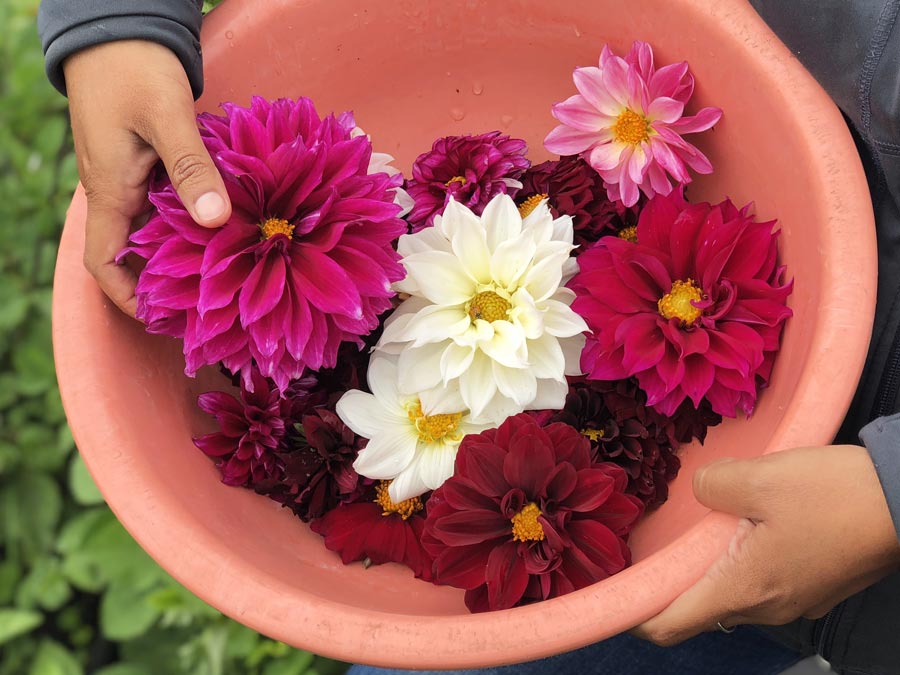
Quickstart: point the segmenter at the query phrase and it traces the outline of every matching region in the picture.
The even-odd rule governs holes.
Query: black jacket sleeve
[[[900,221],[900,0],[750,0],[751,4],[839,105],[853,131],[867,172],[875,214],[878,249],[878,287],[875,320],[868,359],[854,401],[837,441],[842,443],[855,442],[857,435],[867,448],[875,466],[900,537],[900,416],[893,414],[900,411]]]
[[[42,0],[38,16],[38,28],[45,56],[47,74],[53,85],[62,93],[66,93],[62,64],[66,57],[87,47],[117,40],[140,39],[152,41],[166,46],[178,56],[186,71],[195,97],[199,97],[203,87],[202,63],[199,38],[202,0]]]

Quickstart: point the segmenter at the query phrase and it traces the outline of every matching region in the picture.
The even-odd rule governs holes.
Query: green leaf
[[[84,670],[74,656],[58,643],[51,640],[46,639],[41,641],[38,651],[29,671],[29,675],[83,675]]]
[[[118,641],[133,639],[147,632],[156,622],[160,615],[159,610],[149,604],[146,599],[147,594],[145,589],[140,589],[131,584],[125,583],[115,583],[109,587],[102,597],[100,607],[100,625],[103,635],[108,639]]]
[[[303,675],[312,664],[315,658],[313,654],[303,651],[295,650],[287,657],[268,663],[263,670],[263,675]]]
[[[95,505],[103,502],[103,496],[97,488],[84,463],[83,460],[79,454],[75,454],[70,462],[69,469],[69,487],[73,497],[77,503],[84,505]]]
[[[108,666],[97,671],[92,675],[155,675],[147,667],[141,664],[133,663],[120,663]]]
[[[23,472],[18,475],[15,480],[4,486],[0,492],[0,513],[3,519],[3,528],[8,542],[21,542],[29,556],[50,548],[55,530],[61,514],[62,500],[59,488],[55,482],[47,475],[31,472]]]
[[[21,607],[32,608],[38,606],[50,611],[59,610],[71,597],[71,589],[62,571],[60,559],[49,556],[43,556],[37,560],[33,567],[19,586],[16,596],[16,604]]]
[[[39,612],[22,609],[0,608],[0,646],[14,638],[25,634],[31,631],[43,623],[43,615]]]
[[[15,590],[18,583],[22,576],[22,571],[19,565],[15,562],[11,560],[0,561],[0,605],[4,605],[11,602],[15,594]]]

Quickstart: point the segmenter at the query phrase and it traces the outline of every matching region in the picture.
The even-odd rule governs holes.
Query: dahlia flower
[[[793,283],[784,281],[785,268],[778,265],[774,222],[755,222],[748,207],[739,210],[728,200],[718,204],[688,204],[678,190],[667,196],[657,196],[643,209],[637,229],[637,244],[609,236],[578,258],[582,270],[570,285],[578,296],[572,307],[585,318],[592,331],[582,357],[582,366],[591,379],[614,380],[635,376],[648,397],[648,404],[670,417],[687,398],[698,408],[705,396],[715,413],[734,418],[739,410],[749,415],[755,406],[757,390],[767,382],[785,320],[793,313],[786,305]]]
[[[260,373],[254,369],[250,373],[252,387],[241,387],[240,399],[223,392],[208,392],[199,396],[198,404],[201,409],[215,418],[221,430],[193,440],[196,446],[215,460],[222,474],[222,483],[233,486],[250,486],[270,480],[281,473],[276,453],[293,416],[292,401],[281,398],[278,390]]]
[[[289,508],[304,521],[320,517],[341,503],[355,501],[362,493],[367,482],[361,479],[352,466],[365,442],[344,424],[332,410],[322,407],[303,415],[298,423],[288,430],[275,455],[279,470],[272,473],[269,479],[256,482],[250,487]]]
[[[459,449],[454,476],[430,496],[422,544],[434,559],[435,582],[465,589],[465,603],[472,612],[509,608],[525,602],[555,597],[587,586],[618,572],[631,563],[626,537],[643,511],[640,500],[624,493],[628,478],[620,467],[607,463],[591,463],[589,440],[567,424],[552,424],[542,429],[529,415],[517,415],[506,420],[499,428],[466,438]]]
[[[451,389],[437,389],[418,395],[403,395],[398,389],[398,373],[395,359],[375,354],[371,362],[368,373],[368,381],[372,394],[356,390],[347,391],[337,403],[337,413],[350,429],[369,441],[354,463],[354,468],[359,474],[373,479],[390,480],[390,498],[395,502],[402,502],[439,487],[452,473],[458,446],[465,435],[482,431],[486,425],[473,423],[458,392]]]
[[[340,555],[344,565],[356,561],[364,561],[368,564],[400,563],[410,568],[417,577],[427,581],[432,581],[432,560],[422,546],[421,541],[424,524],[422,500],[417,497],[400,503],[393,502],[389,494],[389,484],[381,481],[369,491],[367,500],[338,506],[311,523],[311,530],[323,536],[326,547]]]
[[[203,228],[192,221],[168,179],[154,183],[148,196],[157,210],[145,226],[132,235],[130,246],[119,256],[132,252],[148,261],[137,282],[137,316],[148,324],[148,331],[183,338],[187,374],[192,375],[203,365],[221,362],[232,372],[240,372],[247,387],[253,386],[249,373],[252,362],[282,390],[307,367],[314,370],[334,365],[341,342],[356,342],[378,326],[378,315],[391,306],[391,284],[404,276],[391,243],[406,229],[391,191],[400,185],[400,177],[368,172],[372,150],[366,136],[351,138],[355,124],[350,113],[320,119],[309,99],[269,101],[255,97],[249,109],[225,103],[226,116],[199,115],[200,134],[225,182],[234,209],[230,221],[220,229]]]
[[[393,166],[395,159],[391,154],[373,151],[369,162],[368,171],[369,174],[384,173],[390,176],[397,176],[401,174],[400,170]],[[414,203],[412,199],[403,187],[398,186],[393,188],[394,198],[394,203],[401,207],[397,217],[404,217],[412,210]],[[355,138],[359,136],[364,136],[371,141],[371,137],[363,131],[360,127],[356,127],[351,133],[351,137]]]
[[[441,213],[451,198],[463,204],[479,216],[492,198],[499,194],[509,194],[513,196],[522,185],[518,180],[531,164],[525,156],[527,148],[523,140],[510,138],[497,131],[475,136],[452,136],[435,140],[431,151],[420,155],[413,164],[412,177],[406,187],[415,205],[408,217],[413,233],[433,223],[435,216]]]
[[[553,107],[553,115],[561,123],[545,138],[545,148],[558,155],[580,154],[604,179],[611,201],[622,201],[628,208],[637,203],[641,191],[651,199],[656,193],[666,195],[673,189],[670,177],[683,185],[692,181],[688,168],[705,175],[713,170],[705,154],[683,139],[681,135],[708,130],[721,119],[722,109],[709,107],[690,117],[684,116],[685,107],[693,94],[694,80],[686,62],[655,68],[652,48],[646,43],[637,41],[625,59],[614,55],[607,45],[603,48],[598,67],[576,68],[573,78],[579,93]]]
[[[578,268],[572,256],[572,220],[567,215],[554,220],[545,202],[523,219],[510,196],[500,194],[491,201],[480,218],[452,199],[433,227],[401,238],[398,247],[408,274],[395,288],[410,295],[388,320],[378,348],[399,354],[399,390],[406,396],[457,386],[463,402],[475,421],[499,423],[524,409],[562,408],[567,390],[566,374],[579,374],[578,360],[584,343],[585,322],[569,307],[575,295],[562,286]]]
[[[533,166],[522,177],[523,187],[517,195],[520,212],[525,216],[545,198],[554,217],[569,215],[573,219],[574,243],[580,246],[573,253],[577,255],[602,236],[616,233],[626,225],[624,217],[627,211],[623,204],[610,201],[602,180],[595,170],[578,156],[571,156]]]

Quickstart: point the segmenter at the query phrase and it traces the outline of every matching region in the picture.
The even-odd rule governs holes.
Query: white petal
[[[483,424],[490,428],[498,426],[509,417],[517,414],[523,411],[523,408],[512,399],[505,396],[497,390],[486,406],[481,415],[477,418],[473,418],[475,422]]]
[[[545,300],[541,307],[545,310],[544,319],[545,331],[557,337],[570,337],[589,330],[583,318],[576,313],[567,305],[555,300]]]
[[[572,247],[564,242],[548,242],[537,249],[535,256],[535,261],[522,280],[522,285],[527,288],[531,296],[538,302],[548,299],[553,295],[561,284],[563,265],[570,258]]]
[[[400,402],[401,398],[398,387],[398,380],[397,357],[386,355],[376,350],[371,357],[368,368],[367,379],[370,389],[376,398],[390,410],[399,410],[401,406]]]
[[[548,204],[548,200],[544,199],[540,203],[523,221],[523,233],[527,232],[534,242],[539,245],[552,239],[554,234],[554,220]]]
[[[497,390],[492,371],[492,361],[484,354],[476,353],[471,365],[467,371],[461,375],[459,380],[461,393],[464,400],[473,417],[479,418]]]
[[[454,465],[457,452],[458,444],[434,443],[426,447],[419,462],[419,470],[423,481],[429,489],[436,489],[454,474]]]
[[[396,159],[391,154],[376,152],[373,151],[371,155],[367,173],[371,175],[375,173],[386,173],[389,177],[400,173],[400,170],[390,164]]]
[[[445,386],[440,386],[418,393],[423,413],[427,415],[448,414],[454,414],[466,411],[467,407],[462,397],[458,379]]]
[[[453,254],[440,251],[427,251],[405,257],[402,262],[418,286],[422,295],[435,304],[448,305],[459,305],[468,301],[476,292],[476,286],[473,280],[465,273],[458,260]]]
[[[400,354],[398,364],[398,388],[403,395],[415,395],[422,391],[438,386],[441,382],[440,362],[443,351],[448,345],[447,341],[442,343],[434,343],[417,347],[407,346]]]
[[[470,346],[462,346],[454,342],[447,347],[441,357],[440,369],[443,380],[445,384],[457,378],[469,367],[476,352],[474,345]]]
[[[353,465],[354,469],[361,475],[372,479],[389,480],[394,478],[410,465],[415,455],[419,437],[408,423],[405,427],[399,427],[392,433],[382,433],[370,440],[365,448],[361,450]]]
[[[418,453],[412,463],[404,470],[397,475],[391,483],[388,489],[389,496],[394,503],[398,503],[419,496],[429,489],[422,478],[420,462],[422,458]]]
[[[528,342],[528,354],[531,370],[538,379],[548,378],[560,380],[564,379],[566,364],[565,355],[558,339],[552,335],[546,334],[540,338]]]
[[[583,334],[560,340],[559,342],[564,354],[565,360],[565,376],[579,376],[584,374],[581,365],[581,355],[584,349],[586,339]]]
[[[496,321],[491,324],[494,330],[494,334],[491,340],[479,343],[479,347],[487,356],[503,365],[513,368],[527,367],[526,341],[523,329],[507,321]]]
[[[401,342],[400,338],[409,322],[420,310],[431,305],[426,299],[417,297],[411,297],[400,304],[396,310],[385,320],[383,333],[377,345],[378,348],[382,348],[390,343]]]
[[[451,248],[450,241],[439,231],[434,228],[425,228],[416,233],[401,235],[398,240],[398,253],[402,258],[419,253],[436,250],[447,252],[451,252]]]
[[[415,202],[411,196],[402,188],[398,187],[393,189],[394,195],[394,203],[402,208],[397,217],[402,218],[409,214],[415,206]]]
[[[383,433],[387,430],[395,429],[401,421],[395,408],[387,406],[373,395],[357,390],[350,390],[343,395],[336,405],[336,412],[343,422],[355,433],[365,438],[372,438]]]
[[[565,381],[561,382],[553,379],[540,379],[537,384],[537,393],[535,399],[528,407],[528,409],[535,410],[559,410],[564,408],[567,394],[568,394],[568,385]]]
[[[442,341],[463,334],[471,326],[471,320],[466,312],[460,307],[447,307],[440,305],[431,305],[422,309],[410,318],[402,332],[396,337],[400,341],[414,341],[413,346],[417,347],[429,343]]]
[[[534,300],[526,288],[521,288],[512,295],[512,302],[513,306],[509,313],[510,322],[517,323],[522,329],[524,334],[527,339],[538,339],[544,332],[543,314],[536,306]]]
[[[579,272],[579,268],[576,257],[571,257],[564,262],[562,272],[561,284],[566,284]]]
[[[451,242],[453,252],[457,257],[461,266],[472,279],[481,284],[489,284],[491,280],[491,255],[488,249],[485,230],[480,220],[469,212],[471,217],[460,218],[453,232]]]
[[[471,210],[451,197],[440,218],[440,223],[436,218],[434,228],[445,238],[451,242],[461,228],[475,226],[479,229],[484,229],[480,218],[474,214]]]
[[[511,291],[515,288],[523,274],[527,271],[531,264],[536,251],[536,245],[530,238],[521,237],[517,239],[501,242],[494,250],[490,264],[491,274],[494,280],[502,287]]]
[[[513,400],[520,409],[524,409],[535,397],[537,393],[537,381],[534,374],[530,368],[508,368],[494,361],[493,368],[493,374],[500,393]]]
[[[564,215],[553,221],[553,239],[557,241],[563,241],[570,244],[574,243],[574,227],[571,215]]]
[[[499,194],[491,200],[482,213],[482,221],[486,229],[488,246],[490,251],[495,251],[502,242],[519,239],[522,229],[522,219],[512,198],[505,194]]]

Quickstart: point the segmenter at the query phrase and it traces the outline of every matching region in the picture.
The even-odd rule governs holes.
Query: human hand
[[[730,546],[698,582],[655,617],[633,629],[633,634],[662,646],[671,646],[721,624],[728,627],[744,623],[782,625],[801,617],[821,618],[834,606],[900,567],[900,546],[875,469],[865,448],[850,445],[788,450],[745,461],[725,460],[700,469],[694,475],[694,491],[698,501],[712,509],[742,517]]]
[[[126,244],[132,225],[148,212],[147,189],[150,172],[161,158],[180,198],[198,225],[214,227],[224,224],[232,212],[225,186],[198,134],[191,88],[179,59],[168,48],[154,43],[136,40],[111,42],[86,49],[67,58],[64,67],[79,173],[87,196],[87,213],[84,263],[106,294],[120,309],[134,317],[136,308],[134,271],[113,261],[116,255]]]

